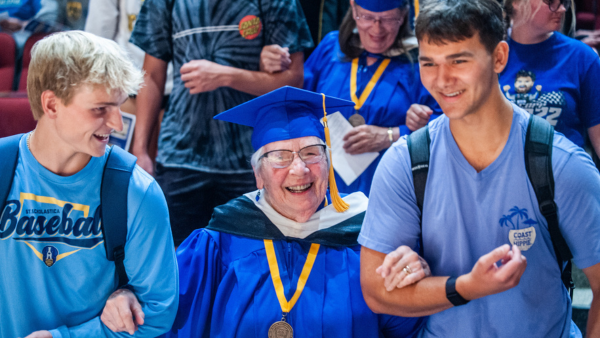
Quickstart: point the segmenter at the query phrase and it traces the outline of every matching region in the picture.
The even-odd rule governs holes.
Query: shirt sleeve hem
[[[396,248],[387,244],[381,243],[368,238],[361,233],[358,238],[358,243],[365,247],[382,253],[387,254],[395,250]]]

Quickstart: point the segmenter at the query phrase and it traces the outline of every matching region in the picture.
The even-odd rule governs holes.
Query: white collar
[[[264,190],[258,190],[244,195],[252,201],[286,237],[290,237],[303,239],[317,231],[331,227],[359,214],[367,209],[368,199],[362,192],[357,192],[350,194],[343,198],[350,206],[348,210],[339,214],[331,204],[314,213],[307,222],[301,223],[287,218],[280,214],[262,197],[257,202],[256,197],[260,191],[262,196],[264,196]]]

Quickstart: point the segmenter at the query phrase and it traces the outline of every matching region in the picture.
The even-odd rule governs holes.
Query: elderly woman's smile
[[[263,147],[263,154],[279,150],[286,150],[296,152],[290,165],[282,168],[288,163],[273,162],[263,156],[254,169],[258,188],[264,190],[264,198],[275,210],[284,216],[299,222],[306,222],[324,200],[327,190],[329,166],[326,156],[324,156],[325,148],[322,141],[318,137],[308,136],[294,139],[274,142],[267,144]],[[297,153],[302,152],[303,161]]]

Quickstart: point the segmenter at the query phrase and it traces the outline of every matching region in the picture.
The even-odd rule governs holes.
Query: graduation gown
[[[344,213],[337,213],[331,204],[316,212],[303,226],[280,215],[262,199],[256,200],[256,191],[216,208],[209,226],[195,231],[177,250],[180,277],[180,304],[174,327],[167,337],[268,337],[269,326],[282,319],[282,310],[277,298],[266,255],[264,239],[272,239],[287,301],[292,298],[312,242],[321,244],[313,267],[303,291],[295,305],[287,316],[287,321],[293,328],[295,337],[413,337],[423,324],[422,318],[405,318],[375,314],[367,306],[363,298],[360,283],[360,247],[356,241],[365,214],[367,199],[361,192],[344,197],[352,208]]]
[[[400,136],[409,134],[410,130],[406,126],[406,114],[411,105],[415,103],[430,107],[435,112],[431,119],[442,113],[436,101],[422,85],[420,78],[417,49],[411,51],[412,63],[405,54],[393,57],[389,64],[359,112],[364,119],[366,124],[382,127],[400,127]],[[351,60],[345,58],[340,48],[338,40],[338,31],[328,33],[304,65],[304,89],[347,100],[351,100],[350,92]],[[382,150],[379,155],[355,181],[348,186],[336,172],[335,176],[338,189],[342,193],[349,193],[361,191],[368,196],[370,191],[372,180],[377,166],[386,150]],[[373,65],[366,67],[361,66],[357,75],[357,97],[361,94],[380,63],[379,61]],[[347,119],[355,113],[354,107],[347,109],[340,109],[341,114]],[[362,65],[366,61],[366,53],[359,58]]]

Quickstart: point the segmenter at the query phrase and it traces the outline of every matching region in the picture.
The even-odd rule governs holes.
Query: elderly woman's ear
[[[257,167],[259,168],[253,166],[253,170],[256,181],[256,185],[258,190],[263,189],[264,185],[264,182],[260,174],[260,167]]]

